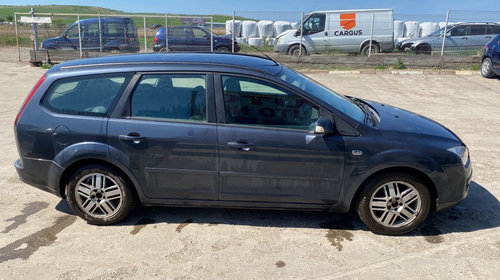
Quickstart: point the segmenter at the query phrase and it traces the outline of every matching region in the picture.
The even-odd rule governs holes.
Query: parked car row
[[[273,51],[292,55],[318,53],[334,51],[368,54],[366,53],[392,52],[394,48],[393,19],[393,11],[389,9],[372,10],[328,11],[310,13],[302,24],[302,33],[300,26],[278,35]],[[90,51],[107,51],[138,52],[140,48],[136,25],[131,18],[121,17],[103,17],[101,18],[84,19],[74,23],[60,36],[44,40],[41,45],[43,49],[65,49],[76,50],[80,48]],[[441,50],[444,35],[446,52],[479,51],[486,43],[500,33],[500,24],[492,23],[459,23],[448,27],[445,35],[444,27],[426,37],[406,40],[398,43],[395,47],[400,51],[428,54]],[[157,25],[158,30],[154,38],[154,45],[153,50],[157,52],[174,51],[202,51],[231,52],[233,47],[231,35],[218,36],[201,26],[173,26],[165,28]],[[235,40],[234,45],[234,51],[238,52],[241,48]],[[371,33],[372,18],[375,29]]]

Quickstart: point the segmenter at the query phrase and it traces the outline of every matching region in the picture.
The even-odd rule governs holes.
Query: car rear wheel
[[[230,52],[228,47],[224,46],[221,46],[217,48],[216,51],[217,52],[221,53],[225,53]]]
[[[429,214],[431,206],[431,198],[428,190],[421,180],[416,177],[402,173],[391,173],[371,179],[367,184],[358,202],[357,209],[359,215],[361,219],[370,230],[377,234],[397,235],[406,233],[415,229],[423,223]]]
[[[492,78],[496,76],[493,72],[492,69],[492,63],[490,58],[488,57],[487,57],[483,60],[482,64],[481,71],[482,76],[486,78]]]
[[[91,224],[104,225],[115,223],[120,221],[126,217],[134,207],[134,195],[126,181],[115,171],[105,166],[97,165],[82,167],[74,174],[67,187],[68,191],[67,199],[70,206],[76,214]]]
[[[370,46],[369,44],[365,44],[360,51],[361,55],[367,55],[369,54]],[[380,48],[376,44],[372,43],[371,48],[371,54],[375,54],[380,52]]]

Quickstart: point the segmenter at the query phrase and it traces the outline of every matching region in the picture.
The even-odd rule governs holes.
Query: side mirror
[[[326,118],[320,118],[315,122],[314,127],[314,134],[329,134],[334,132],[334,127],[333,122]]]

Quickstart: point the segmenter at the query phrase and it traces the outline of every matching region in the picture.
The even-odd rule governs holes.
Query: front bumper
[[[275,46],[274,44],[273,51],[275,52],[282,53],[286,53],[288,50],[289,45],[285,44],[276,44]]]
[[[439,198],[436,204],[436,211],[441,211],[455,206],[467,197],[470,185],[472,181],[472,176],[473,172],[471,164],[470,159],[466,166],[464,170],[464,177],[463,182],[451,189],[458,191],[452,195],[444,196],[443,199]]]

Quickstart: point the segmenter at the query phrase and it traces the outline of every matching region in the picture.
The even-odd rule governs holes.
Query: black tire
[[[431,55],[432,53],[432,49],[429,45],[423,44],[425,45],[419,45],[416,49],[416,53],[418,54]]]
[[[488,57],[486,57],[482,62],[481,69],[481,73],[484,78],[492,78],[496,77],[495,73],[492,70],[492,62],[490,58]]]
[[[229,48],[225,46],[221,46],[219,47],[214,51],[221,53],[225,53],[230,52]]]
[[[360,218],[367,227],[373,232],[378,234],[393,235],[398,235],[407,233],[414,230],[418,227],[426,220],[431,208],[431,197],[428,189],[418,177],[403,173],[391,173],[375,177],[368,181],[357,203],[357,211]]]
[[[300,52],[300,48],[302,49],[301,51],[301,55],[307,55],[306,50],[303,46],[301,47],[298,45],[294,45],[290,47],[287,54],[290,55],[298,56]]]
[[[80,168],[72,177],[67,185],[67,200],[72,210],[79,216],[91,224],[100,225],[107,225],[119,222],[125,218],[131,212],[135,205],[135,196],[126,180],[116,171],[106,166],[100,165],[91,165]]]
[[[360,51],[360,54],[363,55],[368,55],[370,47],[369,43],[368,43],[364,45],[363,46]],[[380,52],[380,49],[378,45],[372,42],[372,49],[371,54],[375,54]]]

